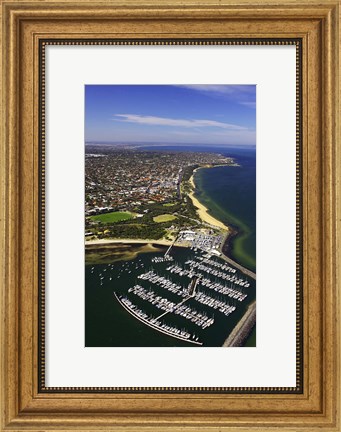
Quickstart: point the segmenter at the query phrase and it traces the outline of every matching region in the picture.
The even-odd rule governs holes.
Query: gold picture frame
[[[1,430],[89,430],[94,428],[102,430],[253,430],[340,430],[339,404],[340,400],[340,291],[338,258],[340,206],[339,79],[339,1],[276,2],[269,0],[259,3],[249,0],[233,2],[225,1],[140,1],[6,1],[2,0],[2,86],[3,104],[1,128],[1,243],[2,285],[1,308],[2,333],[1,348],[2,411]],[[44,109],[44,65],[42,61],[46,44],[123,44],[206,43],[214,39],[217,44],[227,40],[239,45],[251,40],[256,44],[295,43],[300,62],[300,103],[298,114],[301,164],[296,168],[303,194],[298,206],[303,223],[296,237],[302,252],[302,271],[299,275],[302,297],[298,298],[298,309],[301,313],[297,333],[303,355],[298,360],[299,384],[293,392],[283,388],[276,392],[266,388],[242,388],[231,391],[197,391],[193,388],[180,392],[175,388],[151,388],[147,391],[136,388],[114,390],[105,388],[44,388],[44,321],[43,317],[45,264],[42,258],[44,245]]]

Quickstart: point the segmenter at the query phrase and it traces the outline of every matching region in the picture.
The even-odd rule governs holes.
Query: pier
[[[156,318],[159,319],[169,313],[173,311],[174,311],[174,309],[172,310],[168,310],[163,313],[159,316]],[[179,306],[186,302],[190,297],[189,296],[187,297],[179,303],[178,304],[177,306]]]
[[[170,245],[165,253],[164,257],[167,257],[169,254],[176,240],[176,238],[171,245]]]
[[[188,290],[190,297],[195,297],[195,294],[196,288],[200,279],[199,277],[195,276],[194,276],[191,282],[190,282]]]
[[[210,241],[218,242],[222,239],[204,234],[196,239],[201,241],[203,248],[199,244],[191,249],[188,255],[178,254],[171,250],[181,236],[179,232],[174,241],[165,248],[166,253],[152,255],[149,260],[143,261],[138,257],[135,261],[123,262],[119,264],[109,264],[98,271],[98,281],[101,286],[107,281],[111,284],[116,279],[128,277],[129,283],[125,289],[115,290],[114,294],[121,306],[131,315],[142,323],[165,335],[197,345],[205,345],[212,332],[210,327],[221,326],[224,320],[239,309],[241,302],[247,301],[248,296],[254,296],[254,280],[243,272],[217,254],[213,253],[212,247],[206,250],[206,241],[210,242],[209,246],[215,245]],[[256,317],[247,309],[240,321],[230,335],[222,334],[220,342],[221,347],[225,335],[225,346],[241,346],[247,336],[251,330]],[[182,231],[182,236],[189,236],[193,234],[191,230]],[[91,274],[97,273],[94,265],[90,270]],[[219,250],[217,245],[214,250]]]
[[[190,334],[184,331],[179,330],[174,327],[163,325],[155,318],[149,318],[146,314],[142,313],[137,313],[137,311],[133,309],[129,300],[125,302],[124,299],[120,298],[114,291],[114,295],[118,302],[123,306],[125,310],[141,322],[150,327],[160,332],[177,339],[197,345],[201,346],[203,344],[196,340],[190,339]]]
[[[139,276],[140,279],[146,280],[161,287],[174,293],[181,296],[187,300],[190,298],[193,298],[200,303],[205,305],[213,309],[216,309],[222,313],[226,316],[230,315],[236,308],[227,301],[223,301],[211,296],[205,294],[199,291],[195,293],[194,297],[188,295],[188,290],[184,290],[181,286],[173,283],[166,278],[161,276],[157,276],[154,272],[151,271],[145,274]],[[225,294],[233,300],[243,301],[246,297],[246,295],[242,295],[238,292],[226,287],[222,287],[218,284],[214,284],[211,289],[215,291],[220,293]]]
[[[166,258],[168,257],[171,250],[177,240],[178,236],[177,234],[174,240],[168,248],[164,255],[165,259]]]

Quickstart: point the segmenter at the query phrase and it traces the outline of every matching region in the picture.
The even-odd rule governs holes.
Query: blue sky
[[[85,141],[90,142],[120,142],[180,143],[215,144],[231,146],[255,145],[256,109],[256,86],[251,85],[111,85],[85,85]]]

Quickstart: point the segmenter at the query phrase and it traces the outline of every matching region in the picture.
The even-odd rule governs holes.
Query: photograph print
[[[256,85],[205,85],[85,85],[85,347],[256,347]]]

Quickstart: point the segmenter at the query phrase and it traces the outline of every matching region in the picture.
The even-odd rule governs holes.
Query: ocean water
[[[208,146],[159,146],[150,146],[143,149],[153,150],[190,151],[213,152],[233,157],[240,166],[236,167],[218,167],[198,170],[195,175],[195,182],[197,189],[196,196],[209,210],[212,215],[218,219],[233,227],[236,233],[230,242],[228,255],[236,261],[253,271],[256,271],[256,149],[227,148]]]

